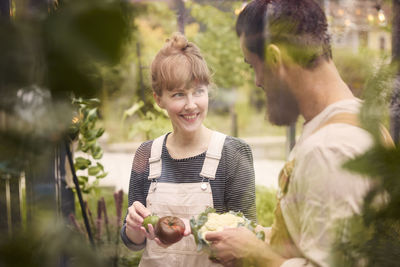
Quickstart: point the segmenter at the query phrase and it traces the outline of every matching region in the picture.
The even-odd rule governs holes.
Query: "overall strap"
[[[149,174],[148,179],[150,180],[159,178],[161,176],[162,168],[162,161],[161,157],[164,140],[166,136],[166,134],[164,134],[153,141],[151,149],[151,154],[149,160]]]
[[[330,124],[339,123],[349,124],[358,127],[362,128],[357,114],[351,113],[339,113],[335,115],[334,115],[314,130],[313,133]],[[381,140],[383,145],[387,147],[395,147],[395,145],[391,136],[387,129],[381,124],[380,127]]]
[[[205,178],[207,178],[211,180],[214,180],[221,156],[226,136],[225,134],[220,133],[216,131],[215,130],[212,134],[211,138],[203,165],[200,175],[201,176]]]
[[[387,148],[395,148],[395,144],[388,130],[381,124],[380,126],[381,138],[382,144]]]
[[[360,123],[359,122],[358,115],[353,113],[338,113],[329,118],[329,119],[317,127],[313,132],[314,133],[321,129],[322,128],[328,125],[338,123],[342,123],[352,125],[357,127],[361,127]]]

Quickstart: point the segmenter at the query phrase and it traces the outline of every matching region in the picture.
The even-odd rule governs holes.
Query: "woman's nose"
[[[196,108],[196,105],[192,96],[190,95],[188,95],[186,99],[185,108],[186,109],[188,110]]]

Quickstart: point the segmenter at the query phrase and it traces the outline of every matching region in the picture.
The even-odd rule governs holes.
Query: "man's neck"
[[[296,66],[290,70],[295,75],[290,75],[290,78],[288,82],[298,102],[300,111],[306,122],[310,120],[320,113],[328,106],[336,102],[346,99],[354,98],[354,96],[349,88],[341,78],[333,62],[323,62],[317,67],[315,69],[309,70]]]

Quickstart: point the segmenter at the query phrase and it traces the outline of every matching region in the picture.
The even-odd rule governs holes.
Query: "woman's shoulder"
[[[244,140],[237,137],[230,136],[226,136],[225,142],[225,146],[228,147],[230,147],[238,149],[242,148],[249,147],[249,146]]]
[[[150,157],[151,153],[151,148],[153,141],[154,140],[150,140],[142,143],[137,149],[134,156],[133,165],[133,170],[137,173],[141,173],[145,171],[148,165],[148,161]]]
[[[154,140],[150,140],[146,141],[140,144],[140,145],[136,151],[136,155],[139,154],[147,154],[147,152],[150,156],[151,147]]]
[[[251,149],[249,145],[242,139],[236,137],[230,136],[226,136],[224,147],[225,155],[229,157],[235,156],[238,154],[243,154],[243,153],[247,154],[251,154]]]
[[[156,139],[159,139],[163,141],[163,144],[164,146],[165,138],[166,135],[161,136],[152,140],[149,140],[142,143],[141,144],[137,149],[135,155],[135,157],[139,156],[143,157],[147,159],[150,157],[151,153],[151,149],[153,144]]]

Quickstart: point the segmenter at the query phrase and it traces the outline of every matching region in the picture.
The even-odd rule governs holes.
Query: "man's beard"
[[[268,118],[271,123],[279,126],[290,125],[293,123],[295,123],[299,115],[299,110],[297,102],[293,95],[285,85],[283,88],[276,89],[276,87],[273,89],[276,90],[267,95],[267,112]]]

